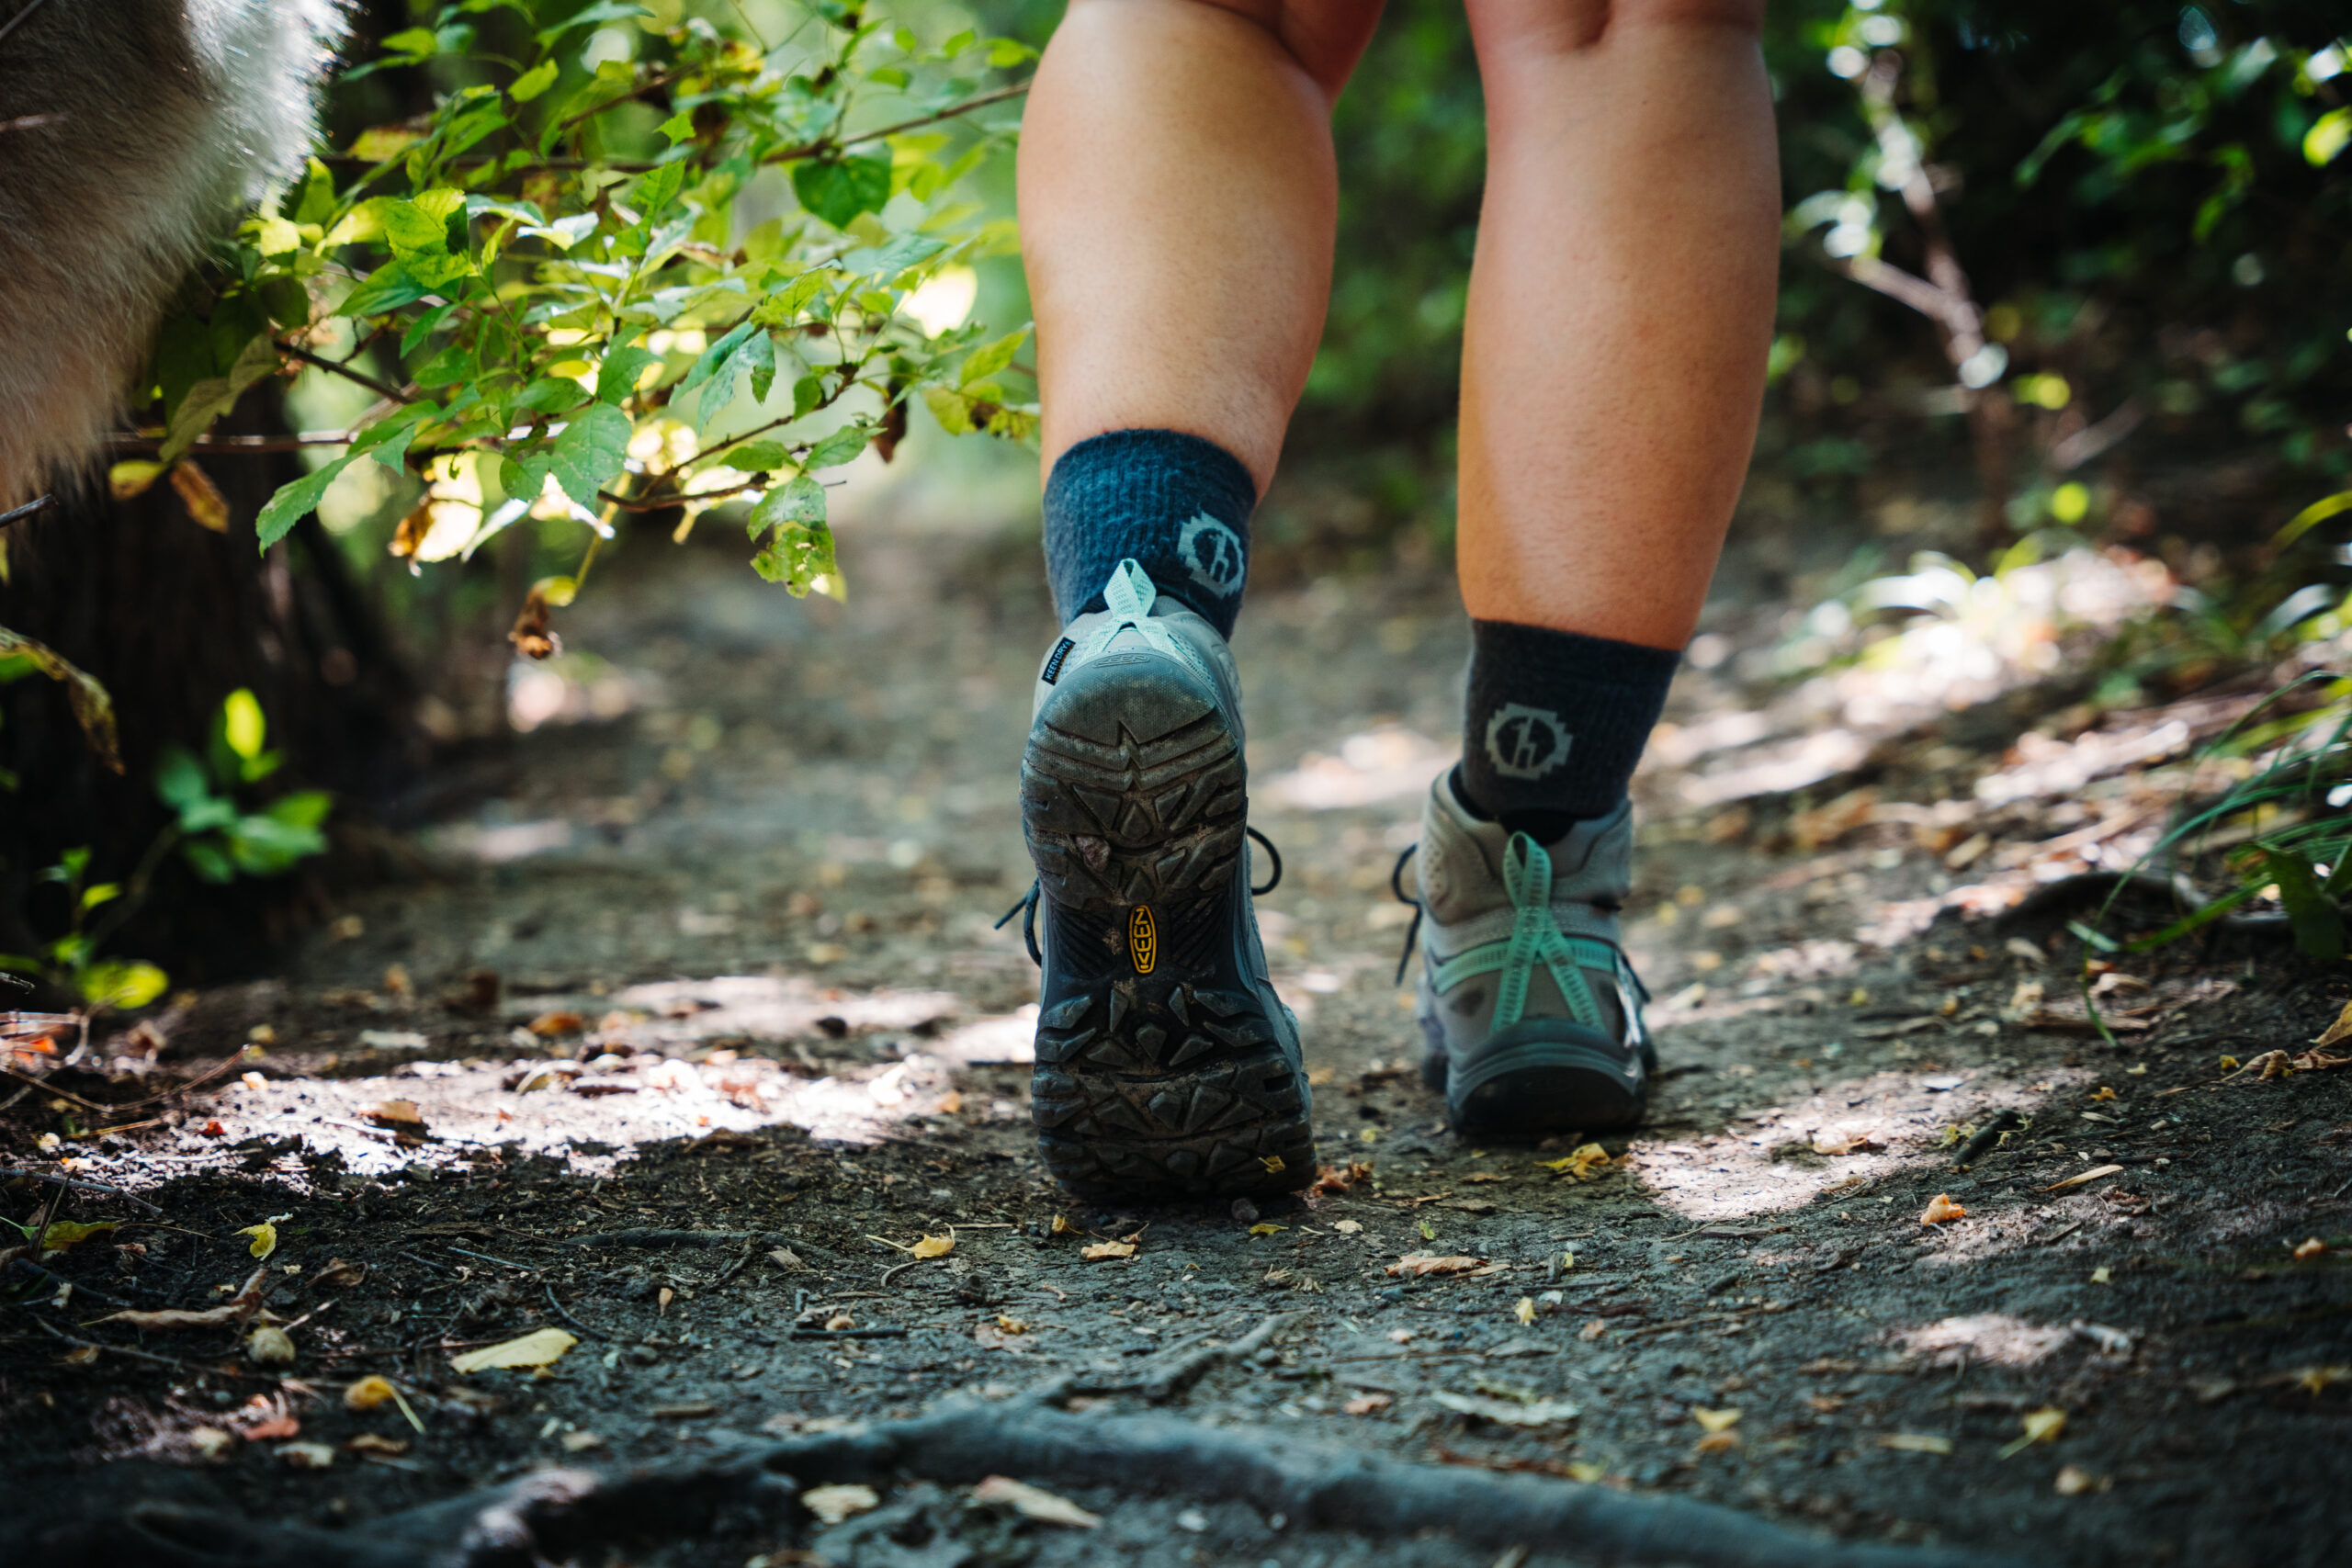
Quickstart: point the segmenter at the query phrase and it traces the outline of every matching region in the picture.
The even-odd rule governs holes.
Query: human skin
[[[1754,441],[1776,289],[1779,203],[1772,113],[1758,44],[1762,0],[1464,0],[1488,105],[1487,178],[1464,327],[1457,571],[1471,615],[1679,649],[1695,626]],[[1089,436],[1128,428],[1171,428],[1212,440],[1242,460],[1264,492],[1328,310],[1338,192],[1329,113],[1378,19],[1379,6],[1361,0],[1075,0],[1045,54],[1029,102],[1020,157],[1020,213],[1038,333],[1045,466]]]

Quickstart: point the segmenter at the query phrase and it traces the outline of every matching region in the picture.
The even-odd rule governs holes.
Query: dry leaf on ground
[[[1389,1408],[1394,1403],[1393,1396],[1385,1393],[1374,1392],[1361,1394],[1348,1400],[1343,1407],[1347,1414],[1360,1416],[1377,1414]]]
[[[1891,1450],[1945,1455],[1954,1452],[1951,1438],[1935,1435],[1898,1432],[1880,1435],[1876,1446]]]
[[[333,1259],[314,1279],[313,1283],[320,1286],[349,1287],[356,1286],[364,1280],[368,1270],[362,1266],[355,1265],[338,1258]]]
[[[1966,1216],[1966,1208],[1953,1201],[1947,1194],[1938,1194],[1929,1202],[1919,1217],[1922,1225],[1933,1225]]]
[[[1352,1220],[1340,1220],[1334,1224],[1333,1228],[1336,1233],[1346,1235],[1361,1234],[1363,1228],[1360,1222]]]
[[[275,1451],[282,1461],[299,1469],[320,1470],[330,1468],[334,1461],[334,1449],[323,1443],[308,1443],[295,1442],[282,1445]]]
[[[2055,1407],[2045,1407],[2028,1413],[2021,1417],[2022,1434],[2000,1450],[1998,1458],[2007,1459],[2032,1444],[2054,1442],[2064,1432],[2067,1420],[2066,1413]]]
[[[2121,1172],[2125,1168],[2120,1165],[2109,1164],[2098,1166],[2039,1189],[2045,1191],[2054,1190],[2081,1185],[2096,1179]]]
[[[2112,1487],[2112,1477],[2094,1475],[2073,1464],[2062,1467],[2054,1481],[2053,1489],[2061,1496],[2074,1496],[2088,1492],[2106,1492]]]
[[[1514,1314],[1520,1324],[1526,1325],[1532,1325],[1536,1315],[1536,1306],[1532,1298],[1522,1296],[1514,1306]]]
[[[102,1323],[120,1323],[143,1330],[214,1326],[247,1321],[260,1312],[267,1269],[256,1269],[234,1297],[216,1307],[195,1311],[176,1309],[119,1312],[96,1321]]]
[[[1318,1168],[1317,1179],[1306,1190],[1313,1195],[1346,1194],[1356,1184],[1369,1179],[1373,1173],[1373,1167],[1369,1162],[1351,1160],[1344,1166],[1323,1166]]]
[[[452,1370],[464,1375],[485,1370],[541,1367],[553,1364],[577,1344],[577,1337],[564,1330],[549,1327],[495,1345],[471,1350],[450,1359]]]
[[[1248,1234],[1254,1237],[1264,1237],[1277,1235],[1287,1227],[1271,1223],[1260,1223],[1250,1227]]]
[[[1486,1259],[1464,1255],[1442,1256],[1407,1253],[1396,1263],[1387,1266],[1385,1272],[1392,1277],[1421,1277],[1466,1274],[1484,1266]]]
[[[827,1525],[838,1524],[856,1514],[871,1510],[879,1505],[879,1496],[873,1488],[861,1484],[845,1483],[820,1486],[800,1494],[800,1501],[808,1512]]]
[[[946,1256],[954,1250],[956,1242],[952,1233],[937,1235],[926,1234],[908,1250],[912,1258],[922,1259],[934,1258]]]
[[[1724,1452],[1742,1447],[1742,1439],[1737,1432],[1726,1429],[1723,1431],[1709,1433],[1700,1438],[1695,1446],[1696,1451],[1702,1454]]]
[[[117,1228],[117,1222],[107,1221],[86,1224],[65,1221],[51,1221],[41,1235],[41,1248],[44,1255],[64,1250],[91,1236],[114,1232]]]
[[[1007,1506],[1024,1517],[1037,1521],[1084,1529],[1096,1529],[1102,1522],[1101,1517],[1056,1495],[1004,1476],[991,1474],[975,1487],[972,1495],[975,1504]]]
[[[982,1323],[975,1326],[973,1337],[976,1343],[984,1348],[1017,1353],[1024,1352],[1032,1347],[1022,1338],[1026,1330],[1000,1326],[1008,1320],[1001,1318],[996,1323]]]
[[[1596,1341],[1608,1331],[1609,1325],[1605,1319],[1595,1318],[1589,1321],[1578,1332],[1579,1339],[1588,1342]]]
[[[543,1013],[533,1019],[526,1026],[530,1032],[542,1038],[551,1038],[582,1032],[586,1026],[583,1017],[578,1011],[561,1010]]]
[[[1727,1431],[1740,1421],[1743,1412],[1737,1408],[1713,1409],[1694,1406],[1691,1411],[1692,1417],[1706,1432],[1713,1433]]]
[[[1589,1179],[1605,1170],[1611,1163],[1611,1157],[1600,1144],[1589,1143],[1578,1147],[1561,1159],[1538,1163],[1542,1168],[1580,1181]]]
[[[1120,1240],[1100,1242],[1089,1245],[1081,1249],[1081,1258],[1090,1260],[1124,1258],[1133,1257],[1137,1250],[1136,1242]]]
[[[397,1392],[391,1382],[381,1375],[369,1375],[347,1385],[343,1395],[343,1403],[346,1408],[358,1411],[372,1409],[397,1398]]]
[[[258,1260],[266,1260],[274,1253],[277,1241],[274,1221],[266,1221],[239,1230],[232,1234],[251,1238],[248,1249],[251,1256]]]
[[[2299,1260],[2305,1260],[2325,1255],[2330,1249],[2327,1243],[2314,1236],[2295,1247],[2292,1250],[2292,1256]]]
[[[2335,1020],[2312,1043],[2315,1046],[2324,1048],[2352,1037],[2352,1002],[2346,1002]]]
[[[1830,1156],[1841,1156],[1858,1153],[1883,1152],[1887,1145],[1871,1134],[1856,1134],[1848,1135],[1816,1137],[1812,1145],[1815,1154]]]
[[[381,1123],[393,1123],[403,1129],[423,1130],[424,1119],[414,1101],[403,1099],[392,1099],[382,1101],[364,1113],[369,1119]]]
[[[411,1446],[408,1440],[392,1438],[373,1433],[362,1433],[345,1440],[343,1446],[346,1451],[366,1455],[395,1458],[405,1454]]]
[[[248,1359],[257,1365],[289,1364],[295,1359],[296,1352],[291,1337],[282,1328],[267,1324],[254,1328],[247,1338],[245,1349]]]

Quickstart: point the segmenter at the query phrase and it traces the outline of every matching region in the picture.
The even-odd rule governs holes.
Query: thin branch
[[[0,23],[0,41],[4,41],[42,6],[45,0],[27,0],[26,4],[5,23]]]
[[[347,446],[355,438],[349,431],[315,431],[286,436],[214,436],[194,442],[186,449],[190,452],[214,452],[222,455],[264,455],[301,450],[313,447]],[[109,436],[110,449],[119,452],[151,452],[159,449],[164,438],[161,433],[151,434],[140,432],[118,432]]]
[[[285,342],[277,340],[275,346],[288,356],[347,378],[397,402],[407,404],[415,400],[413,396],[361,371],[353,368],[346,363],[334,360]]]
[[[5,527],[59,505],[55,494],[45,494],[30,502],[4,513],[0,513],[0,527]]]
[[[0,1179],[30,1179],[80,1190],[118,1195],[152,1213],[164,1213],[160,1207],[121,1188],[100,1182],[71,1178],[28,1168],[0,1167]]]

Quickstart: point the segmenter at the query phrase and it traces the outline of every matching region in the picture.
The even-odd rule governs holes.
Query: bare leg
[[[1461,416],[1459,574],[1471,616],[1679,649],[1694,626],[1753,446],[1773,310],[1779,214],[1774,126],[1758,40],[1763,0],[1466,0],[1488,102],[1488,177],[1468,306]]]
[[[1356,0],[1075,0],[1046,51],[1028,105],[1019,158],[1019,211],[1038,333],[1045,468],[1075,443],[1119,429],[1171,429],[1210,440],[1242,461],[1262,492],[1275,468],[1287,419],[1303,388],[1327,310],[1336,214],[1336,172],[1329,122],[1330,107],[1378,17],[1379,6]]]

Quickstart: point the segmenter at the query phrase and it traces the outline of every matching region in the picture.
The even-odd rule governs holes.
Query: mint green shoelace
[[[1491,1026],[1497,1032],[1519,1023],[1524,1015],[1531,976],[1539,962],[1550,975],[1576,1022],[1600,1031],[1608,1024],[1582,971],[1590,968],[1614,974],[1621,968],[1620,955],[1609,942],[1564,935],[1550,909],[1553,870],[1548,853],[1527,834],[1514,832],[1505,848],[1501,869],[1505,890],[1515,910],[1512,932],[1507,939],[1482,944],[1436,966],[1433,986],[1442,994],[1471,976],[1501,972]]]
[[[1210,675],[1193,650],[1149,615],[1158,595],[1155,583],[1136,559],[1124,558],[1104,585],[1103,593],[1110,618],[1098,626],[1077,655],[1076,662],[1082,662],[1102,651],[1124,631],[1135,630],[1149,647],[1177,659],[1207,679]]]

